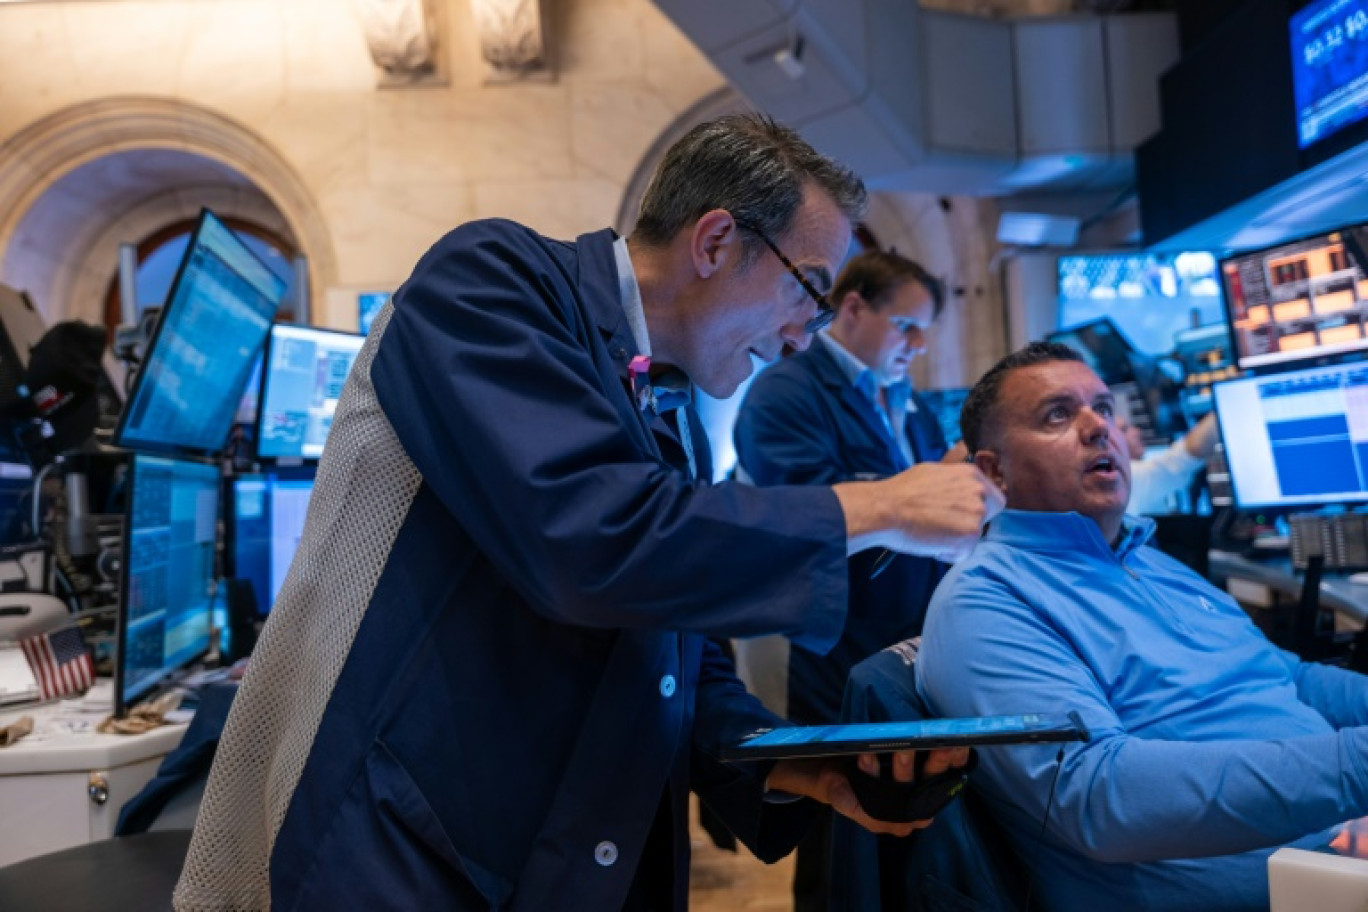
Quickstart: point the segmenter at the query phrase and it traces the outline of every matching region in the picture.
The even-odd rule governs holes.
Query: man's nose
[[[1090,408],[1083,408],[1080,413],[1081,428],[1084,441],[1090,444],[1097,444],[1106,442],[1115,428],[1110,418],[1097,412]]]
[[[781,337],[787,345],[797,352],[805,351],[811,345],[812,335],[804,329],[804,322],[786,324],[780,333]]]

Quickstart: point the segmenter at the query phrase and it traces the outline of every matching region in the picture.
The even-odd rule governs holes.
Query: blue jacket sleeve
[[[1089,743],[1066,746],[1047,837],[1090,859],[1111,864],[1232,854],[1291,841],[1368,812],[1368,729],[1352,728],[1330,734],[1269,741],[1181,742],[1130,737],[1109,705],[1104,692],[1058,631],[1013,594],[1007,582],[964,575],[955,582],[953,601],[937,595],[917,665],[918,689],[938,714],[949,716],[1078,711],[1093,736]],[[982,750],[979,785],[1025,827],[1043,819],[1056,765],[1057,745],[1039,745]]]
[[[775,728],[792,724],[765,709],[736,676],[733,664],[710,639],[705,643],[696,698],[690,771],[692,788],[758,858],[767,862],[776,861],[791,852],[815,818],[818,804],[808,799],[775,803],[764,800],[764,782],[775,763],[764,761],[730,765],[718,759],[719,750],[762,728]]]
[[[635,418],[604,347],[577,302],[577,275],[536,236],[519,228],[476,223],[453,232],[428,253],[399,293],[370,371],[378,401],[405,451],[429,486],[467,531],[481,553],[536,611],[557,622],[603,628],[648,627],[730,636],[784,633],[824,650],[843,627],[846,595],[844,519],[835,495],[825,488],[762,491],[739,485],[701,486],[646,452],[623,424]]]

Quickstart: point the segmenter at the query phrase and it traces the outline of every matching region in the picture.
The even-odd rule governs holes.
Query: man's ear
[[[982,473],[1006,495],[1007,487],[999,454],[992,450],[980,448],[974,455],[973,461]]]
[[[693,265],[700,278],[706,279],[717,273],[727,264],[728,260],[737,258],[741,247],[739,229],[733,216],[725,209],[716,209],[704,214],[694,225],[690,238],[690,254]]]

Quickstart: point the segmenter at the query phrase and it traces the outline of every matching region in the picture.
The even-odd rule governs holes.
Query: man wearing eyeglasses
[[[822,299],[866,196],[857,177],[767,118],[738,116],[698,126],[665,153],[630,241],[603,230],[561,243],[504,220],[466,224],[437,243],[380,313],[346,383],[319,470],[301,543],[223,734],[176,899],[179,908],[614,910],[683,909],[688,889],[687,794],[694,789],[759,856],[772,859],[790,850],[816,809],[808,795],[881,832],[908,833],[915,824],[879,824],[859,808],[842,767],[823,762],[728,766],[717,753],[759,729],[785,724],[749,696],[708,637],[784,633],[818,651],[836,641],[845,621],[847,552],[877,545],[912,552],[967,549],[1002,501],[972,466],[903,474],[883,482],[767,491],[733,484],[713,485],[705,433],[687,402],[692,386],[726,397],[750,374],[752,354],[773,360],[786,345],[801,349],[827,317]],[[961,752],[932,752],[929,773],[964,762]],[[894,778],[912,779],[915,757],[904,751],[894,760]]]
[[[921,405],[907,378],[910,364],[925,348],[927,331],[944,306],[943,286],[920,265],[893,252],[868,251],[851,258],[836,281],[830,298],[837,304],[834,321],[812,346],[766,369],[751,386],[740,410],[734,434],[741,474],[756,485],[832,485],[856,479],[892,477],[914,465],[936,463],[947,456],[947,444],[931,410]],[[757,691],[774,710],[803,725],[838,722],[846,679],[856,663],[890,645],[920,633],[928,602],[946,566],[929,557],[903,556],[871,579],[880,551],[853,554],[849,563],[849,606],[844,632],[829,652],[778,637],[738,643],[740,661]],[[826,909],[829,824],[824,814],[823,825],[814,827],[798,849],[794,886],[796,912]]]

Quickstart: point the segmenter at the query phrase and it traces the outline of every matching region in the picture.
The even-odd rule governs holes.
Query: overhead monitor
[[[313,486],[312,471],[305,469],[294,475],[273,473],[238,476],[233,482],[230,522],[232,575],[248,580],[252,587],[259,614],[267,614],[273,606],[292,562],[301,537]]]
[[[320,457],[349,371],[364,342],[364,337],[354,334],[303,326],[278,325],[272,328],[266,356],[258,420],[257,449],[259,458],[279,460],[313,460]]]
[[[1165,355],[1173,350],[1176,334],[1195,324],[1222,324],[1221,293],[1216,257],[1206,251],[1191,251],[1174,254],[1129,251],[1092,253],[1061,256],[1057,261],[1059,326],[1076,326],[1107,316],[1139,352],[1154,356]]]
[[[1368,362],[1355,362],[1227,381],[1214,386],[1215,401],[1236,501],[1243,508],[1279,508],[1368,501]]]
[[[1085,324],[1057,331],[1048,336],[1049,341],[1064,344],[1078,351],[1089,365],[1107,385],[1112,385],[1135,382],[1136,378],[1131,356],[1134,349],[1126,338],[1109,318],[1102,318]]]
[[[166,453],[213,454],[223,449],[254,361],[260,351],[286,289],[286,281],[269,270],[231,230],[209,212],[204,211],[187,248],[115,434],[115,444],[131,449]]]
[[[1305,149],[1368,117],[1368,0],[1313,0],[1290,17],[1289,33],[1299,148]]]
[[[932,412],[940,426],[947,445],[952,446],[961,440],[960,417],[963,405],[969,394],[969,388],[955,388],[937,390],[919,391],[918,395]]]
[[[216,465],[138,453],[133,457],[129,475],[123,546],[123,559],[115,683],[116,713],[120,715],[176,672],[209,652],[215,592],[215,555],[219,508],[220,476]]]
[[[1282,368],[1302,360],[1340,355],[1368,348],[1363,326],[1368,310],[1368,274],[1365,270],[1365,252],[1368,247],[1368,232],[1362,227],[1353,227],[1227,258],[1221,264],[1227,316],[1231,327],[1236,364],[1242,369],[1269,370]]]

